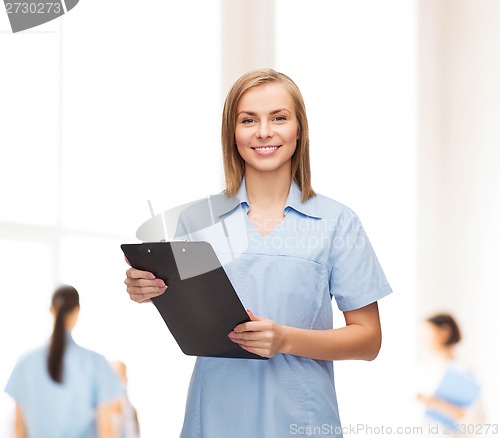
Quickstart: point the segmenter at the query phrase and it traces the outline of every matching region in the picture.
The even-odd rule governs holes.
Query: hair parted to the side
[[[444,343],[444,345],[449,346],[457,344],[462,338],[461,332],[459,326],[457,322],[453,316],[447,313],[439,313],[427,318],[428,322],[440,328],[447,328],[449,331],[449,335],[448,339]]]
[[[221,136],[226,187],[225,192],[226,196],[234,196],[240,187],[244,174],[245,164],[238,151],[235,142],[235,134],[238,104],[244,93],[250,89],[271,83],[281,84],[289,93],[293,101],[299,128],[299,137],[294,155],[292,157],[291,170],[293,179],[302,191],[302,202],[316,195],[311,185],[311,179],[309,149],[309,137],[308,124],[305,107],[302,95],[299,89],[292,79],[287,76],[272,69],[260,69],[248,72],[239,78],[233,85],[226,98],[223,111]]]
[[[56,289],[52,296],[52,300],[51,305],[55,312],[55,321],[49,349],[48,360],[48,372],[53,381],[57,383],[62,383],[63,369],[63,361],[66,345],[66,330],[65,323],[66,315],[79,306],[79,295],[75,287],[64,285]]]

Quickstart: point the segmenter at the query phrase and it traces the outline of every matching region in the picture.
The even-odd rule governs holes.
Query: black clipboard
[[[228,334],[240,323],[251,321],[211,245],[203,241],[189,242],[173,241],[130,244],[122,244],[121,248],[131,265],[137,269],[151,272],[158,278],[162,279],[168,286],[166,292],[152,300],[181,349],[186,355],[199,356],[257,359],[268,359],[242,349],[228,338]]]

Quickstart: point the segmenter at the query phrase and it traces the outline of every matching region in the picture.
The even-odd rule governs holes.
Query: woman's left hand
[[[229,333],[228,337],[234,342],[238,344],[245,350],[263,357],[273,358],[282,348],[285,341],[285,335],[283,327],[271,320],[253,315],[252,311],[246,310],[252,321],[243,323],[237,326]]]

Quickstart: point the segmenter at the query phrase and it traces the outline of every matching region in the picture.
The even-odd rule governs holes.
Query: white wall
[[[500,3],[494,0],[426,0],[420,2],[419,139],[419,192],[418,313],[421,318],[432,312],[444,310],[453,312],[463,325],[464,335],[462,353],[472,365],[483,384],[487,422],[499,424],[500,384],[497,373],[500,368],[499,345],[496,338],[500,330],[500,321],[497,315],[500,304],[500,282],[498,274],[500,235],[498,225],[500,221],[500,30]]]

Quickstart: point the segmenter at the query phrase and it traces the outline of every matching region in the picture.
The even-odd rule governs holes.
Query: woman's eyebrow
[[[291,111],[286,108],[279,108],[281,109],[274,110],[269,113],[269,114],[273,115],[281,112],[285,112],[291,113]],[[242,110],[244,111],[240,111],[237,115],[246,114],[251,116],[255,116],[258,114],[255,112],[250,111]]]

